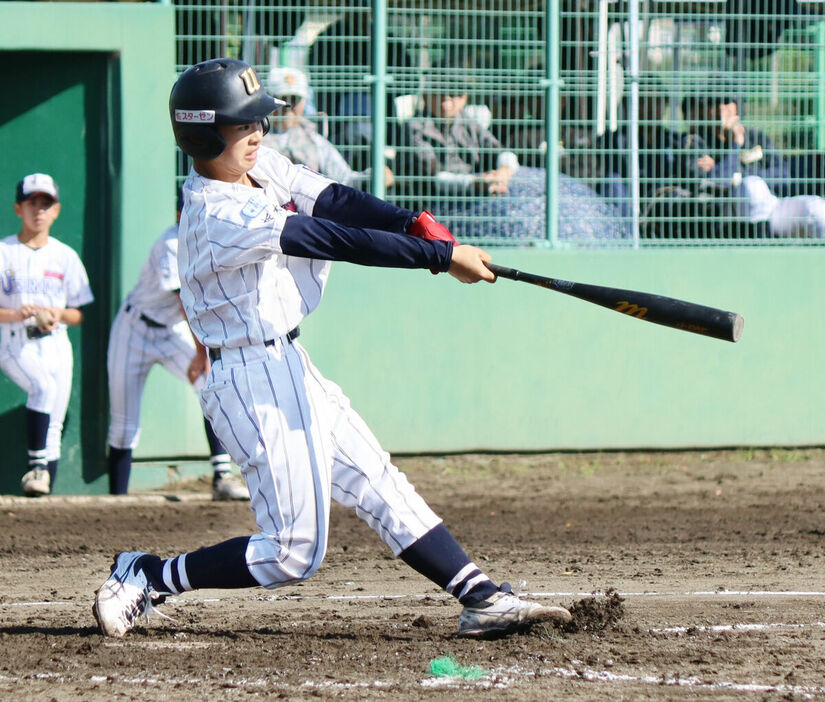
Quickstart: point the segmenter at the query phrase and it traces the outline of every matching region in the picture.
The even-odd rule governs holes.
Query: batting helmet
[[[260,123],[265,134],[269,129],[269,114],[283,107],[285,103],[270,96],[263,88],[253,68],[243,61],[227,58],[221,58],[204,61],[188,68],[179,78],[172,89],[169,101],[170,116],[177,144],[187,154],[195,159],[208,160],[218,157],[223,151],[226,144],[218,129],[218,125]]]

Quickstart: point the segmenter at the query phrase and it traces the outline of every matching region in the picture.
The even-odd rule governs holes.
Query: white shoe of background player
[[[214,474],[212,486],[212,501],[248,500],[250,497],[248,490],[241,478],[230,471],[221,471]]]
[[[533,602],[521,600],[512,593],[508,584],[503,583],[500,590],[474,606],[465,606],[459,618],[459,636],[480,638],[485,637],[501,636],[529,629],[533,624],[546,623],[556,626],[562,626],[572,619],[570,612],[562,607],[541,605]]]
[[[32,497],[37,497],[50,494],[50,475],[46,469],[42,468],[34,468],[24,474],[21,480],[21,485],[25,496]]]
[[[104,636],[121,637],[134,627],[140,617],[144,616],[148,622],[149,614],[153,612],[153,605],[162,603],[165,599],[165,595],[158,593],[150,583],[140,564],[140,559],[148,554],[141,552],[122,552],[115,557],[110,576],[96,592],[95,602],[93,606],[93,613]],[[160,612],[156,612],[161,616],[171,619]]]

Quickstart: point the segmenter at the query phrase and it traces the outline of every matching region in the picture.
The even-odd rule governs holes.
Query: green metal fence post
[[[384,169],[385,161],[386,131],[386,84],[388,80],[386,69],[387,65],[387,7],[386,0],[373,0],[372,45],[373,73],[365,78],[371,83],[372,105],[372,192],[376,197],[383,198],[385,194]]]
[[[815,52],[815,62],[817,77],[816,126],[815,125],[817,150],[821,150],[825,149],[825,127],[822,126],[825,119],[825,22],[819,22],[816,29]]]
[[[547,238],[550,246],[554,247],[558,246],[559,232],[559,218],[558,195],[559,190],[560,92],[561,83],[560,74],[560,9],[558,0],[546,3],[545,24],[548,34],[545,44],[545,79],[540,82],[545,91],[545,131],[547,143],[545,191],[545,203]]]

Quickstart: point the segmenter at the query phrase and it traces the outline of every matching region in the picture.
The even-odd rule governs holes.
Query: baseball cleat
[[[21,480],[21,485],[24,495],[31,497],[37,497],[50,494],[50,476],[47,470],[43,468],[35,468],[25,473]]]
[[[110,576],[96,592],[95,602],[93,606],[93,612],[101,631],[105,636],[122,637],[135,626],[139,617],[144,616],[147,622],[154,604],[160,604],[165,600],[165,596],[157,592],[148,580],[147,576],[140,563],[140,559],[148,554],[141,552],[122,552],[115,557]]]
[[[212,488],[212,501],[221,501],[248,500],[250,496],[247,488],[241,479],[236,475],[228,470],[214,473]]]
[[[556,626],[562,626],[572,619],[570,612],[562,607],[541,605],[533,602],[521,600],[507,589],[502,589],[486,599],[473,606],[465,606],[459,618],[459,636],[476,638],[502,636],[530,629],[534,624],[546,623]]]

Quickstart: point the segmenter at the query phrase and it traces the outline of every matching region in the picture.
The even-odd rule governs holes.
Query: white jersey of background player
[[[66,329],[68,325],[79,325],[83,317],[80,307],[94,301],[86,271],[76,251],[50,236],[50,230],[60,211],[57,188],[52,177],[36,172],[18,182],[14,209],[22,221],[21,233],[0,240],[0,370],[27,393],[26,411],[28,468],[21,481],[23,492],[28,496],[46,495],[51,491],[61,451],[62,430],[71,391],[73,364],[72,348]]]
[[[205,413],[246,479],[259,532],[167,559],[141,552],[120,553],[109,577],[97,592],[94,611],[104,635],[122,636],[166,594],[202,588],[279,587],[309,578],[322,563],[327,547],[331,499],[351,508],[374,529],[393,554],[455,596],[464,606],[459,622],[459,633],[467,636],[508,633],[542,620],[561,624],[571,619],[567,610],[519,600],[504,584],[499,588],[472,562],[442,522],[395,466],[339,387],[322,376],[295,337],[297,325],[318,306],[334,259],[367,265],[444,270],[465,283],[496,279],[483,263],[491,257],[474,246],[454,246],[454,238],[427,213],[413,213],[328,179],[261,145],[269,113],[285,104],[266,95],[250,65],[231,59],[215,59],[185,70],[172,90],[170,106],[177,143],[195,162],[184,186],[185,200],[179,234],[181,297],[195,335],[210,349],[213,365],[201,398]]]
[[[108,474],[111,494],[127,494],[133,451],[139,441],[141,403],[147,377],[153,366],[159,364],[177,377],[191,384],[196,393],[203,387],[209,364],[205,348],[194,339],[184,315],[179,296],[180,286],[177,261],[178,225],[173,225],[166,230],[154,244],[139,274],[138,281],[121,306],[111,328],[107,357],[110,409]],[[248,491],[231,472],[228,455],[213,431],[209,422],[204,420],[213,471],[212,488],[214,500],[248,499]]]

